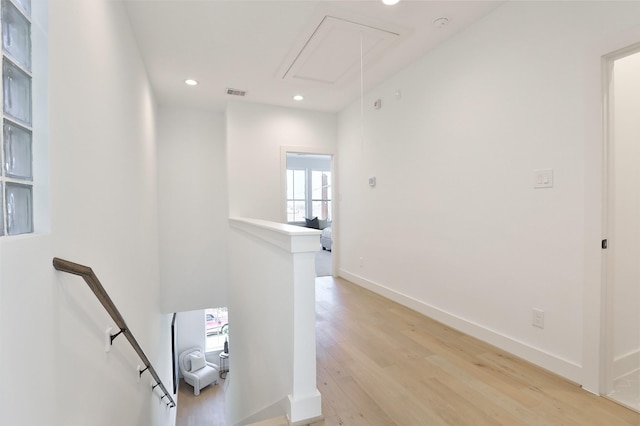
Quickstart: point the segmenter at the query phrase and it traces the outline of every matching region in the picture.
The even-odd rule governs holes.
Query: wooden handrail
[[[90,267],[59,258],[53,258],[53,265],[56,270],[76,275],[82,277],[119,328],[121,333],[125,336],[144,364],[145,368],[152,375],[157,387],[158,385],[165,394],[162,398],[167,397],[171,406],[175,408],[176,404],[159,377],[156,371],[128,327],[122,316],[93,271]]]

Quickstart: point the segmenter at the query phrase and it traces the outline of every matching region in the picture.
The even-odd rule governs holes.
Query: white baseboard
[[[632,373],[636,371],[640,368],[640,349],[638,349],[622,356],[615,358],[613,364],[613,376],[614,380],[618,379]]]
[[[287,419],[292,426],[295,426],[307,424],[322,418],[322,405],[321,403],[322,397],[317,388],[313,394],[302,397],[294,397],[290,394],[288,397]]]
[[[583,375],[582,366],[509,337],[470,321],[447,312],[416,299],[347,271],[341,268],[339,276],[356,284],[407,307],[457,330],[488,343],[563,377],[577,384],[581,384]]]

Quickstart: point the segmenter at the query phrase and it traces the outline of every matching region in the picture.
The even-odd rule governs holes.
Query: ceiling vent
[[[244,97],[245,96],[247,92],[243,90],[234,89],[230,88],[228,88],[227,87],[226,92],[227,95],[240,96]]]

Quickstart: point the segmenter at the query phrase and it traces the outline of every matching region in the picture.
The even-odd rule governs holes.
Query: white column
[[[289,398],[289,407],[287,415],[292,425],[308,420],[321,417],[321,396],[316,386],[316,347],[315,324],[315,254],[317,250],[317,242],[313,251],[300,251],[293,254],[294,276],[294,315],[293,324],[294,328],[293,349],[294,353],[293,380],[293,391]]]

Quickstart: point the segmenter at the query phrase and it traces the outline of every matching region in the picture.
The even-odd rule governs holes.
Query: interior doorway
[[[335,241],[334,220],[335,192],[334,154],[328,151],[295,147],[282,148],[283,163],[282,167],[284,219],[289,224],[317,229],[322,232],[315,258],[316,273],[317,277],[333,275],[335,260],[334,254],[336,246]]]
[[[611,58],[608,77],[607,146],[607,185],[606,228],[607,232],[606,289],[606,367],[605,394],[617,402],[640,412],[640,218],[640,121],[637,116],[640,107],[640,44]]]
[[[287,204],[287,222],[290,224],[313,227],[321,230],[332,220],[332,185],[331,156],[323,154],[294,153],[288,152],[286,156],[286,182]],[[317,228],[315,222],[310,224],[314,219],[318,220],[320,228]]]

